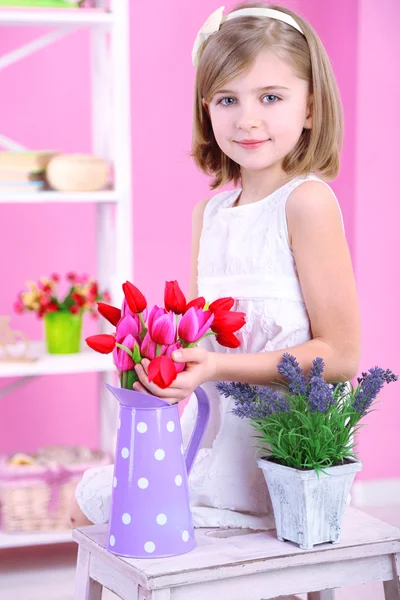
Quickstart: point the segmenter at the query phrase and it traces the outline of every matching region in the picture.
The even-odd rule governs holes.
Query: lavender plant
[[[306,377],[294,356],[285,352],[278,366],[278,373],[286,379],[286,383],[275,387],[261,386],[231,382],[219,382],[216,387],[226,397],[232,397],[235,403],[234,414],[241,418],[249,419],[257,434],[259,451],[266,453],[282,464],[299,469],[313,469],[319,472],[328,467],[341,464],[347,459],[356,459],[354,435],[363,425],[358,422],[371,412],[373,405],[385,383],[397,381],[398,377],[391,370],[374,367],[357,379],[357,387],[353,386],[350,382],[333,384],[325,381],[323,377],[324,361],[318,356],[314,361]]]

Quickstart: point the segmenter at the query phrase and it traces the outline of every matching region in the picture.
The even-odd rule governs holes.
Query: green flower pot
[[[53,354],[69,354],[80,352],[80,347],[82,324],[82,314],[73,314],[68,311],[61,310],[53,313],[46,313],[44,316],[45,336],[47,352]]]

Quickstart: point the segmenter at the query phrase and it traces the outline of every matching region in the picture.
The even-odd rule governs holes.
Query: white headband
[[[223,12],[225,7],[222,6],[209,16],[197,35],[192,52],[192,59],[193,65],[197,68],[199,63],[198,56],[198,52],[201,46],[210,36],[218,31],[223,22],[224,22],[237,17],[248,16],[262,16],[282,21],[292,26],[304,35],[303,31],[296,21],[289,15],[283,12],[274,9],[264,8],[244,8],[233,12],[224,17]]]

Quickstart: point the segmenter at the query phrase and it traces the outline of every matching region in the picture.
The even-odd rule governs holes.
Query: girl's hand
[[[150,362],[148,359],[143,359],[139,365],[136,365],[135,369],[140,381],[133,384],[133,390],[141,392],[151,394],[165,400],[171,404],[174,404],[187,398],[200,385],[205,382],[214,380],[216,373],[216,353],[209,352],[203,348],[198,347],[182,349],[174,352],[172,357],[175,362],[187,362],[186,369],[177,375],[177,377],[168,388],[163,389],[148,380],[148,366]]]

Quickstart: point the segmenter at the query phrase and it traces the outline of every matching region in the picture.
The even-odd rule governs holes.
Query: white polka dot
[[[163,525],[167,522],[167,518],[165,514],[158,514],[156,518],[157,524],[162,525]]]
[[[139,422],[137,425],[137,431],[140,433],[144,433],[146,432],[148,428],[147,424],[143,422]]]
[[[181,444],[181,453],[183,456],[184,452],[184,446],[185,445]]]
[[[115,476],[113,479],[113,487],[115,488],[117,485],[117,479]]]
[[[115,541],[116,541],[114,536],[112,535],[111,534],[109,541],[111,546],[113,547],[115,545]]]
[[[138,484],[139,488],[144,489],[146,489],[147,488],[149,483],[147,479],[145,478],[141,478],[138,480]]]
[[[165,457],[165,451],[161,449],[158,449],[155,453],[154,455],[156,459],[160,461],[164,459]]]
[[[175,428],[175,425],[173,421],[169,421],[167,424],[167,429],[169,432],[173,432]]]
[[[182,477],[181,475],[177,475],[175,478],[175,483],[178,487],[179,486],[182,484]]]
[[[147,553],[153,553],[155,549],[155,545],[153,542],[149,541],[145,543],[144,548]]]
[[[118,423],[118,429],[120,429],[121,425],[121,420],[119,416]]]
[[[188,531],[185,530],[182,534],[182,539],[185,543],[186,542],[189,540],[189,535]]]
[[[122,448],[121,452],[121,456],[124,458],[128,458],[129,454],[129,449],[127,447],[123,447],[125,448]]]
[[[129,513],[124,513],[122,516],[122,520],[124,524],[130,524],[131,520],[131,517]]]

